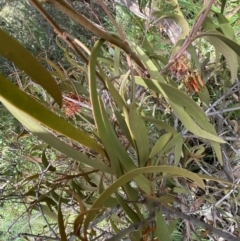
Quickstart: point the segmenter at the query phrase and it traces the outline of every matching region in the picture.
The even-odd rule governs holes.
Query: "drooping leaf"
[[[1,55],[11,61],[15,64],[21,69],[25,71],[33,80],[44,88],[54,99],[58,104],[61,108],[62,102],[62,95],[60,90],[56,82],[46,69],[37,61],[35,57],[31,55],[29,51],[24,48],[18,41],[13,38],[0,28],[0,55]]]
[[[182,136],[179,132],[179,134],[175,136],[176,143],[174,151],[174,165],[177,166],[179,165],[177,164],[179,164],[182,153],[182,148],[184,141]]]
[[[181,105],[177,105],[175,102],[171,102],[171,105],[174,110],[176,114],[182,122],[187,128],[190,131],[200,137],[211,140],[217,142],[224,143],[224,140],[221,139],[215,135],[211,133],[207,132],[207,126],[203,126],[204,129],[203,129],[195,123],[191,117],[187,112],[185,108],[187,107]]]
[[[111,215],[111,220],[116,223],[125,224],[125,222],[119,218],[119,216],[115,213]],[[117,233],[121,230],[119,230],[115,233]]]
[[[225,36],[219,32],[215,30],[209,30],[211,31],[207,31],[203,33],[198,34],[195,39],[202,37],[209,37],[209,36],[217,38],[221,40],[226,44],[239,56],[240,56],[240,45],[234,41]]]
[[[128,154],[119,141],[107,115],[106,110],[105,110],[100,97],[98,96],[96,80],[96,73],[95,71],[97,63],[97,58],[100,49],[104,41],[105,40],[101,40],[97,41],[93,48],[90,56],[89,65],[89,78],[90,94],[93,111],[93,113],[99,136],[105,148],[112,166],[118,178],[123,175],[123,168],[127,171],[131,170],[136,168],[136,166],[129,156]],[[141,189],[148,193],[151,192],[150,183],[148,179],[142,175],[142,176],[137,177],[135,181],[137,182]],[[125,186],[126,193],[128,190],[128,195],[135,194],[137,193],[127,184]]]
[[[21,91],[2,76],[0,74],[0,86],[4,86],[0,90],[0,100],[13,115],[30,131],[54,148],[68,156],[85,164],[93,167],[107,173],[114,173],[112,169],[101,162],[93,159],[88,158],[87,156],[72,148],[62,141],[50,133],[44,126],[48,126],[43,115],[42,117],[40,113],[46,113],[46,116],[50,116],[54,115],[53,120],[56,118],[56,123],[63,121],[63,120],[48,110],[43,106],[27,95]],[[70,125],[70,129],[74,127],[67,123],[67,125],[60,126],[60,131],[66,132],[63,128],[68,128],[68,125]],[[77,134],[79,130],[74,129],[73,133],[68,137],[71,139],[71,135],[74,133]],[[36,115],[37,115],[35,119],[32,115]],[[41,119],[44,121],[40,124]],[[22,101],[18,101],[20,98]],[[1,94],[3,90],[3,95]]]
[[[168,132],[172,133],[177,134],[176,130],[173,128],[174,127],[170,125],[165,122],[162,121],[155,118],[154,118],[147,116],[143,116],[143,118],[142,116],[143,120],[148,121],[152,123],[160,130],[162,130],[162,129],[166,131],[167,132]]]
[[[228,63],[231,73],[231,82],[233,83],[236,79],[238,71],[238,61],[236,53],[226,44],[221,40],[218,39],[218,38],[210,36],[205,36],[204,38],[212,44],[216,49],[218,51],[222,53],[226,59]]]
[[[210,17],[206,17],[204,20],[203,24],[202,25],[203,28],[208,31],[209,30],[215,30],[216,26],[215,25]]]
[[[138,176],[144,173],[153,173],[162,172],[166,174],[171,174],[177,177],[183,177],[188,178],[192,180],[203,189],[205,189],[205,185],[201,178],[196,174],[186,170],[182,168],[171,166],[150,166],[146,167],[138,168],[129,172],[128,172],[119,178],[108,187],[99,197],[92,206],[91,209],[92,211],[88,213],[84,223],[84,230],[88,230],[87,229],[90,222],[94,217],[96,213],[97,212],[93,210],[98,210],[103,204],[107,198],[113,194],[120,187],[127,183],[131,180],[133,180]]]
[[[120,49],[117,47],[115,47],[114,56],[114,75],[117,76],[121,73],[119,73],[120,67]]]
[[[100,145],[93,139],[83,132],[76,128],[72,125],[49,110],[34,99],[20,90],[3,76],[0,74],[0,99],[2,102],[10,111],[17,119],[21,118],[20,122],[24,125],[30,122],[28,118],[34,119],[36,122],[40,123],[46,127],[68,137],[73,140],[78,142],[85,146],[86,146],[105,156],[104,151]],[[23,115],[25,115],[27,119],[22,119]]]
[[[188,129],[195,134],[201,137],[221,143],[225,143],[223,140],[216,136],[214,129],[210,123],[208,118],[201,108],[188,96],[183,92],[163,82],[157,81],[153,79],[149,80],[138,77],[135,77],[136,83],[137,83],[151,89],[164,94],[172,107],[178,116],[178,117],[183,123],[186,127]],[[199,125],[197,128],[197,124]]]
[[[209,107],[210,103],[210,96],[208,90],[206,86],[204,86],[201,88],[201,92],[199,92],[199,97],[201,101],[203,104],[203,109],[205,110]]]
[[[41,205],[41,209],[44,215],[48,216],[50,218],[55,221],[59,220],[58,219],[58,217],[56,213],[54,212],[46,205],[38,204]]]

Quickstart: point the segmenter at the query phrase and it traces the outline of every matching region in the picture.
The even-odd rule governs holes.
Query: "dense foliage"
[[[0,13],[0,101],[1,129],[0,198],[1,222],[0,239],[9,240],[137,240],[239,240],[239,165],[239,61],[240,52],[239,37],[239,4],[235,1],[196,1],[172,0],[167,2],[158,0],[152,1],[143,0],[133,1],[80,1],[48,0],[44,1],[31,0],[6,2]]]

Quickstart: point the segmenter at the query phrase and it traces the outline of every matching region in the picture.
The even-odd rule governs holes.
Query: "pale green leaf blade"
[[[43,214],[47,216],[53,220],[56,221],[58,220],[58,218],[57,214],[46,205],[44,205],[40,204]]]
[[[114,57],[114,75],[117,76],[121,73],[119,71],[120,69],[120,50],[119,48],[115,46]]]
[[[149,88],[161,93],[165,93],[167,99],[179,118],[188,130],[189,129],[192,133],[200,136],[200,137],[215,141],[221,143],[226,143],[222,139],[216,136],[216,133],[213,127],[209,122],[208,118],[201,108],[188,96],[183,92],[161,81],[159,81],[152,79],[151,80],[138,77],[140,78],[135,77],[136,83],[141,85],[147,88]]]
[[[136,148],[138,155],[139,166],[144,167],[148,159],[149,153],[149,143],[147,130],[145,124],[142,119],[137,113],[137,111],[135,105],[133,105],[130,107],[129,114],[129,123],[130,131],[132,135],[132,138],[136,146]]]
[[[210,36],[217,38],[221,40],[226,44],[239,56],[240,56],[240,45],[234,41],[228,38],[219,32],[215,30],[211,30],[206,32],[205,32],[197,35],[196,38]]]
[[[212,141],[210,141],[210,143],[213,149],[214,150],[217,157],[217,159],[220,163],[222,166],[223,164],[222,156],[221,147],[218,142]]]
[[[182,136],[180,132],[179,134],[176,135],[176,139],[177,138],[175,147],[174,152],[174,165],[177,166],[179,165],[177,164],[179,164],[182,153],[182,148],[184,141]]]
[[[133,45],[133,47],[141,60],[144,64],[145,66],[148,70],[151,76],[151,78],[161,81],[165,82],[164,78],[163,77],[159,72],[159,69],[153,63],[150,59],[145,53],[142,48],[141,48],[135,44],[131,44]]]
[[[173,128],[174,127],[170,125],[165,122],[162,121],[155,118],[153,118],[149,116],[142,116],[143,120],[148,121],[152,123],[160,130],[162,129],[166,131],[166,132],[170,132],[176,134],[177,134],[176,130]]]
[[[215,37],[209,36],[210,37],[206,37],[208,36],[204,37],[207,41],[211,43],[216,49],[218,51],[222,53],[226,59],[228,63],[231,73],[231,81],[232,83],[236,80],[238,71],[238,61],[236,53],[226,44],[222,41]]]
[[[202,86],[204,87],[201,87],[201,91],[197,94],[199,94],[199,97],[201,101],[203,104],[204,111],[205,110],[209,107],[210,103],[210,96],[208,90],[206,86]]]
[[[215,13],[216,16],[220,25],[220,27],[225,36],[229,38],[230,39],[234,40],[235,36],[234,30],[233,29],[231,25],[225,16],[221,13]]]
[[[208,139],[216,142],[225,143],[225,141],[224,141],[218,137],[204,130],[198,126],[188,114],[184,108],[183,106],[180,106],[172,102],[171,105],[174,110],[174,111],[179,118],[187,129],[196,135],[205,139]]]
[[[162,151],[167,144],[171,139],[173,136],[173,134],[171,133],[167,133],[163,135],[159,138],[159,139],[155,144],[153,147],[149,156],[149,158],[151,158],[158,153]]]

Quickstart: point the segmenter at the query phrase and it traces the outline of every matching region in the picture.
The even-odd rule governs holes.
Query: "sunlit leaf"
[[[48,206],[40,204],[41,206],[41,207],[43,214],[47,216],[53,220],[57,221],[58,219],[58,217],[56,213],[50,210],[50,208]]]
[[[159,92],[163,92],[168,100],[171,106],[174,110],[179,118],[188,130],[189,130],[193,133],[201,137],[221,143],[225,143],[223,140],[216,136],[213,126],[209,123],[209,119],[200,107],[188,96],[183,92],[163,82],[157,81],[153,79],[151,80],[135,77],[136,83]]]
[[[125,222],[120,219],[118,215],[114,213],[115,214],[110,215],[112,216],[110,217],[113,222],[118,223],[124,224]],[[119,231],[119,230],[118,229],[118,231]]]
[[[171,139],[173,136],[173,134],[171,133],[167,133],[163,135],[159,138],[159,139],[155,144],[153,147],[149,156],[149,158],[151,158],[155,155],[163,150],[163,149]]]
[[[226,37],[232,40],[234,40],[235,36],[234,30],[233,29],[231,25],[227,19],[223,14],[219,13],[215,13],[217,18],[220,25],[220,27],[222,31]]]

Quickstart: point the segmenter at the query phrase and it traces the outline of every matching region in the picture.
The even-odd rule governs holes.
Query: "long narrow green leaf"
[[[116,144],[113,138],[111,130],[111,126],[107,117],[106,118],[106,114],[105,110],[101,104],[101,100],[98,96],[95,70],[97,63],[97,57],[99,54],[99,52],[104,41],[105,40],[99,40],[94,46],[92,52],[90,56],[89,65],[89,81],[90,95],[92,106],[94,119],[96,124],[99,136],[102,142],[105,147],[108,154],[109,159],[111,160],[111,164],[115,171],[117,175],[117,177],[121,176],[122,173],[119,161],[116,154],[116,150],[115,146]]]
[[[197,125],[188,114],[186,111],[185,106],[180,106],[173,102],[171,102],[171,105],[174,110],[176,114],[182,122],[188,129],[190,131],[200,137],[211,140],[217,142],[224,143],[226,142],[215,135],[214,135],[204,130]],[[205,129],[207,129],[206,127]]]
[[[181,133],[177,134],[176,137],[177,139],[174,151],[174,165],[177,166],[179,165],[177,164],[179,164],[182,153],[183,139],[182,135],[181,134]]]
[[[44,205],[40,204],[43,214],[47,216],[53,220],[56,221],[58,220],[58,218],[57,214],[46,205]]]
[[[139,78],[135,77],[136,83],[159,92],[163,91],[171,106],[174,110],[180,119],[186,127],[188,129],[193,133],[201,137],[221,143],[225,143],[225,141],[216,136],[216,133],[213,127],[209,122],[208,118],[201,108],[188,96],[183,92],[169,85],[159,81],[152,79],[151,81],[147,79]]]
[[[221,40],[215,37],[211,36],[205,36],[204,38],[213,45],[216,49],[218,51],[222,53],[226,59],[228,63],[231,73],[231,82],[233,83],[236,79],[238,71],[238,63],[237,54],[225,43]]]
[[[40,123],[46,127],[59,133],[77,142],[94,150],[104,156],[105,152],[101,146],[97,142],[84,132],[79,130],[49,110],[34,99],[20,90],[3,76],[0,74],[0,99],[5,106],[10,110],[13,115],[17,118],[22,120],[20,122],[24,125],[28,124],[28,118],[36,119],[34,121]],[[25,114],[26,119],[24,119],[20,118]]]
[[[128,217],[130,218],[133,223],[136,223],[141,221],[141,219],[133,209],[128,206],[128,205],[116,191],[115,194],[115,195],[119,203],[125,212]]]
[[[21,69],[25,71],[34,81],[42,86],[54,99],[58,104],[61,108],[62,102],[62,95],[60,90],[56,82],[46,69],[37,61],[35,57],[31,55],[29,51],[27,50],[17,41],[0,28],[0,54],[4,57],[13,62]]]
[[[116,117],[120,127],[121,127],[122,130],[128,140],[129,142],[130,140],[130,143],[133,147],[133,142],[131,136],[131,135],[128,128],[126,123],[123,117],[119,111],[115,111],[114,113]]]
[[[149,153],[149,143],[147,130],[145,125],[143,121],[139,115],[137,113],[136,107],[137,106],[133,105],[130,107],[129,114],[129,129],[131,133],[133,141],[134,141],[136,150],[138,154],[138,158],[139,166],[141,167],[145,166],[146,163],[148,159]]]
[[[176,130],[173,128],[174,127],[170,125],[165,122],[158,120],[158,119],[147,116],[142,116],[143,120],[148,121],[152,123],[160,130],[162,130],[162,129],[166,131],[166,132],[170,132],[176,134],[177,134]]]
[[[174,154],[176,154],[176,156],[174,156],[175,163],[179,161],[180,159],[182,143],[182,135],[183,134],[179,133],[174,135],[173,136],[166,144],[162,149],[159,155],[158,160],[156,165],[160,162],[163,154],[167,152],[171,149],[175,147]]]
[[[204,37],[210,36],[215,37],[221,40],[225,43],[239,56],[240,56],[240,45],[234,41],[225,36],[219,32],[215,30],[209,30],[211,31],[207,31],[203,33],[198,34],[195,39],[199,38]]]
[[[61,241],[67,241],[67,236],[65,230],[63,216],[61,209],[61,199],[59,200],[58,209],[58,223],[59,231],[61,239]]]
[[[162,172],[166,174],[172,174],[177,177],[181,177],[188,178],[194,181],[197,185],[203,189],[205,189],[205,185],[202,179],[196,174],[186,170],[182,168],[171,166],[150,166],[146,167],[138,168],[127,173],[118,179],[105,190],[95,202],[92,206],[91,209],[92,211],[88,213],[84,223],[84,230],[87,230],[89,224],[94,217],[98,211],[94,211],[101,207],[107,199],[110,196],[120,187],[127,183],[131,180],[135,179],[138,176],[144,173],[153,173]]]
[[[165,222],[164,217],[162,211],[160,210],[156,215],[156,219],[157,235],[159,240],[164,241],[171,241],[170,234],[168,228],[166,224],[166,220]]]
[[[149,156],[149,158],[151,158],[155,155],[163,150],[163,149],[171,139],[173,136],[173,134],[171,133],[167,133],[163,135],[159,138],[159,139],[155,144],[153,147]]]
[[[119,72],[120,70],[120,49],[117,47],[115,47],[114,56],[114,75],[117,76],[121,73]]]
[[[133,162],[129,156],[126,151],[120,143],[112,126],[107,115],[106,111],[103,106],[101,99],[98,95],[97,90],[95,69],[97,64],[97,59],[98,53],[104,41],[105,40],[99,40],[94,46],[91,53],[89,63],[89,78],[90,94],[95,122],[98,130],[99,135],[108,155],[109,159],[114,170],[118,177],[122,176],[122,166],[127,172],[128,171],[136,168],[136,166]],[[143,176],[139,176],[141,177],[137,177],[135,181],[137,182],[141,189],[148,193],[152,191],[151,190],[148,179]],[[128,187],[128,190],[132,189]],[[122,165],[120,165],[120,161]]]
[[[216,15],[221,28],[221,29],[225,36],[232,40],[234,40],[235,36],[235,34],[233,28],[227,19],[223,14],[219,13],[215,13]]]

